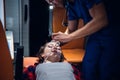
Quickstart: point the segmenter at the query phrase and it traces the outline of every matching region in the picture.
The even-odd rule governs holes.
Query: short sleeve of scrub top
[[[88,9],[93,8],[91,7],[95,4],[99,4],[102,0],[83,0],[83,1]]]
[[[73,3],[69,3],[69,5],[67,9],[68,13],[68,20],[77,20],[81,18],[83,19],[86,24],[91,18],[90,14],[89,13],[89,9],[93,7],[92,6],[95,4],[99,4],[102,0],[74,0],[74,2]]]

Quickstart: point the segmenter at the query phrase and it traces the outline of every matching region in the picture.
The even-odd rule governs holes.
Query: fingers
[[[58,33],[53,33],[52,35],[52,39],[56,41],[59,41],[60,43],[60,45],[65,45],[63,44],[67,43],[68,39],[68,34],[67,34],[60,32],[56,32]]]
[[[60,34],[62,34],[62,32],[58,32],[56,33],[52,33],[52,36],[56,36]]]
[[[52,33],[52,39],[57,40],[59,35],[63,34],[63,33],[59,31],[60,32],[55,33]]]

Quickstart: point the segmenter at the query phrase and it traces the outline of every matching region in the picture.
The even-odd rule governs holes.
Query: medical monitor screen
[[[13,36],[13,32],[11,31],[6,31],[6,35],[8,44],[9,50],[10,50],[11,58],[14,59],[14,47]]]

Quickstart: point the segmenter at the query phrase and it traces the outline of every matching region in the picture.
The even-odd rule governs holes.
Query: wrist
[[[72,33],[68,35],[69,42],[70,40],[71,42],[74,38],[74,35],[73,37]]]

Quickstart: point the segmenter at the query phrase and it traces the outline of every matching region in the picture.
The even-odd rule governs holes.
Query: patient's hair
[[[45,46],[46,48],[47,43],[43,45],[39,50],[37,54],[37,56],[39,59],[38,58],[38,63],[43,63],[44,61],[44,57],[40,56],[44,53]],[[59,62],[64,62],[62,61],[66,60],[62,52],[61,54],[61,58]]]

